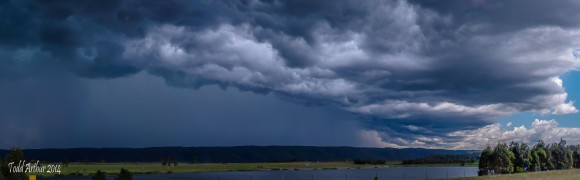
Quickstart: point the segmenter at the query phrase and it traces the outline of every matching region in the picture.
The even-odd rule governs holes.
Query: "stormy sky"
[[[0,147],[44,148],[49,147],[130,147],[177,146],[288,145],[447,148],[452,149],[475,149],[502,141],[534,142],[540,139],[551,141],[567,137],[569,143],[580,143],[580,123],[558,123],[558,117],[580,120],[575,105],[576,95],[565,87],[579,82],[580,57],[574,55],[580,47],[580,2],[571,0],[541,1],[513,0],[509,1],[459,0],[440,1],[372,0],[313,1],[307,0],[199,0],[98,0],[1,0],[0,6]],[[501,120],[519,114],[528,114],[525,125],[499,124]],[[561,76],[572,76],[564,81]]]

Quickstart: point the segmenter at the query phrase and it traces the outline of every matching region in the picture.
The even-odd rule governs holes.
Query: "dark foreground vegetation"
[[[506,174],[528,172],[540,171],[559,170],[575,168],[580,168],[580,145],[566,145],[566,140],[561,140],[560,142],[546,145],[543,141],[539,141],[535,146],[531,147],[523,143],[512,142],[509,144],[503,143],[499,143],[494,147],[487,147],[482,151],[479,163],[479,170],[478,174],[481,176],[485,175]]]
[[[26,159],[22,150],[17,148],[13,148],[5,155],[4,159],[0,159],[0,180],[21,180],[28,179],[27,173],[21,172],[16,173],[10,171],[8,163],[13,162],[17,162]],[[132,174],[129,170],[122,168],[117,175],[116,180],[129,180],[133,179]],[[90,174],[94,180],[107,180],[107,174],[102,171],[98,170],[94,173]],[[70,176],[82,176],[83,174],[78,172],[67,174]],[[68,163],[63,162],[62,165],[64,166],[68,166]],[[53,175],[65,176],[59,173]],[[33,173],[36,174],[43,174],[41,173]]]

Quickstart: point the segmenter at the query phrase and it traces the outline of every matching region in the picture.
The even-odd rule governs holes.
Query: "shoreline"
[[[135,175],[152,174],[171,174],[194,173],[229,172],[267,171],[314,171],[337,170],[364,169],[387,168],[407,167],[476,167],[476,165],[467,164],[463,166],[459,164],[430,164],[404,165],[396,162],[392,162],[382,165],[356,164],[341,162],[287,162],[285,163],[230,163],[226,164],[216,163],[194,164],[183,163],[176,166],[169,167],[160,165],[160,163],[103,163],[81,164],[72,164],[67,167],[63,167],[63,172],[60,174],[36,174],[37,176],[48,177],[61,176],[65,177],[86,176],[90,176],[98,170],[105,172],[108,175],[118,175],[121,168],[127,169]]]

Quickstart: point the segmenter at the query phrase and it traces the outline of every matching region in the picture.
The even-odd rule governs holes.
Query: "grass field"
[[[94,173],[98,170],[108,173],[118,173],[122,167],[134,173],[177,173],[200,172],[233,171],[271,170],[305,170],[324,169],[347,168],[381,167],[390,165],[395,166],[400,164],[400,162],[393,162],[382,165],[363,165],[341,162],[288,162],[284,163],[229,163],[225,164],[219,163],[195,164],[183,163],[179,163],[178,166],[163,166],[159,163],[92,163],[88,164],[74,163],[69,164],[68,167],[61,167],[61,174],[65,175],[76,174],[89,175]],[[55,174],[39,174],[49,176]]]
[[[202,164],[180,163],[176,166],[164,166],[159,163],[91,163],[87,164],[79,163],[71,163],[66,167],[61,167],[61,175],[89,175],[93,174],[99,170],[111,174],[115,174],[119,173],[121,168],[127,169],[133,173],[143,174],[154,173],[181,173],[204,172],[246,171],[269,170],[321,170],[326,169],[369,168],[391,166],[389,167],[402,166],[457,166],[460,164],[428,164],[404,165],[399,161],[390,161],[383,165],[374,165],[356,164],[344,162],[294,162],[272,163],[229,163],[225,164],[219,163],[206,163]],[[52,176],[56,174],[36,174],[43,176]],[[465,164],[465,166],[477,166],[477,164]]]
[[[489,176],[484,176],[465,178],[459,178],[456,180],[511,180],[515,180],[513,179],[520,180],[518,179],[525,180],[531,179],[534,180],[546,180],[550,179],[565,180],[576,180],[580,179],[580,169],[572,169],[570,170],[547,171],[537,172],[526,173],[512,174],[503,175]]]

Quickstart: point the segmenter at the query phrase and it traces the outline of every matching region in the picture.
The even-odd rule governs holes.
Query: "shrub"
[[[129,171],[123,168],[122,168],[120,172],[120,173],[116,179],[117,180],[132,180],[132,173]]]
[[[99,170],[92,176],[92,180],[105,180],[107,179],[106,174],[106,173]]]

